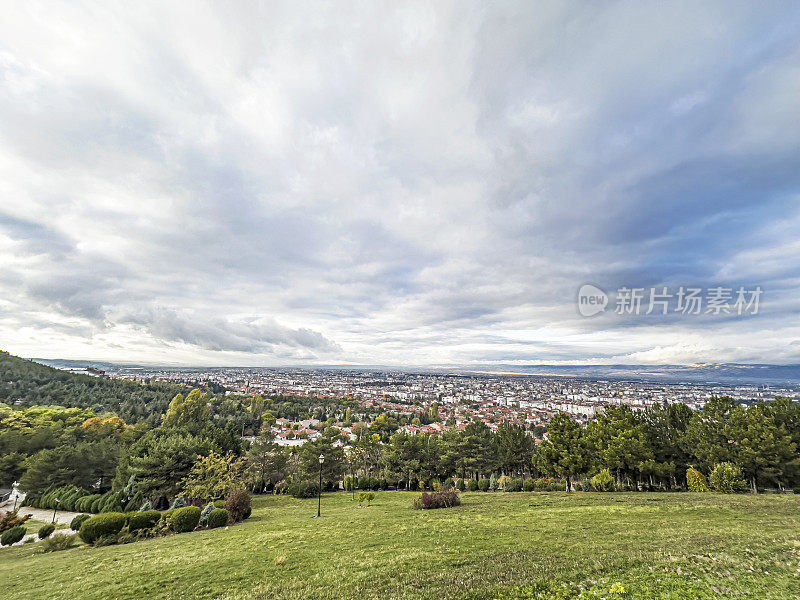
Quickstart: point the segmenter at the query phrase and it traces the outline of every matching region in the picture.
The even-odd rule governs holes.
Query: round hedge
[[[208,517],[208,528],[215,528],[223,526],[227,523],[229,518],[229,512],[225,509],[216,509],[212,510]]]
[[[190,506],[174,509],[167,519],[167,523],[170,529],[178,533],[189,532],[194,530],[197,526],[199,522],[201,511],[200,507]]]
[[[80,514],[73,518],[70,524],[70,528],[75,531],[79,531],[82,524],[91,517],[91,515],[85,514]]]
[[[118,534],[125,525],[126,517],[123,513],[109,512],[92,517],[86,520],[81,526],[79,533],[81,539],[87,543],[92,544],[99,538],[112,535]]]
[[[44,539],[50,536],[55,530],[55,524],[47,524],[38,529],[37,535],[39,539]]]
[[[0,536],[0,545],[4,546],[8,546],[18,542],[25,536],[26,528],[23,526],[19,525],[7,530]]]
[[[148,511],[138,512],[132,515],[130,518],[128,527],[130,532],[138,530],[151,528],[157,524],[161,517],[160,511],[150,510]]]

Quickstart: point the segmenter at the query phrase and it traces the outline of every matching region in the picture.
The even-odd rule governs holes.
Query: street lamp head
[[[320,454],[318,459],[320,464],[323,464],[324,460],[324,455],[322,454]]]

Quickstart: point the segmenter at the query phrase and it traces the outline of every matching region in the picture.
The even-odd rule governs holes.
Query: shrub
[[[214,507],[217,508],[225,508],[225,500],[221,500],[221,499],[213,502]]]
[[[130,532],[143,529],[148,529],[156,525],[161,517],[160,511],[150,510],[135,513],[129,518],[128,528]]]
[[[461,492],[465,491],[466,486],[465,485],[463,478],[459,478],[456,482],[456,489]]]
[[[73,518],[70,524],[70,528],[74,531],[79,531],[82,524],[91,517],[91,515],[85,514],[80,514]]]
[[[100,507],[103,500],[103,495],[98,495],[92,502],[87,512],[91,513],[96,514],[100,513]]]
[[[546,491],[548,487],[548,482],[544,479],[538,478],[540,479],[535,480],[534,485],[535,490],[540,491]]]
[[[114,545],[118,543],[119,539],[119,534],[110,534],[108,535],[102,536],[96,539],[93,545],[96,547],[101,547],[105,546]]]
[[[565,481],[556,479],[551,479],[548,485],[548,491],[563,491],[565,488]]]
[[[140,505],[139,510],[139,512],[144,512],[152,510],[153,508],[152,502],[150,500],[146,500]]]
[[[522,478],[513,478],[509,483],[507,487],[506,491],[513,492],[519,492],[523,491],[524,485]]]
[[[180,508],[174,509],[168,518],[167,522],[169,529],[177,533],[183,533],[193,531],[197,526],[199,522],[201,511],[199,507],[191,506],[186,506]]]
[[[468,490],[471,491],[477,491],[478,489],[478,480],[474,479],[470,479],[468,483]]]
[[[297,481],[289,485],[288,491],[294,498],[312,498],[317,496],[319,488],[317,484],[313,482]]]
[[[93,544],[102,537],[113,536],[119,533],[125,524],[126,516],[121,513],[111,512],[94,516],[84,521],[80,529],[79,534],[82,540],[87,543]]]
[[[495,475],[493,474],[492,474],[489,480],[489,490],[494,491],[498,490],[499,486],[498,481]]]
[[[55,534],[43,541],[39,546],[39,552],[43,553],[66,550],[72,548],[76,545],[77,534]]]
[[[23,517],[19,517],[17,511],[10,511],[3,514],[0,518],[0,533],[9,530],[14,527],[20,526],[33,516],[29,514]]]
[[[171,506],[170,507],[171,509],[175,509],[184,507],[188,506],[185,497],[182,495],[178,495],[174,500]]]
[[[446,478],[444,482],[443,481],[443,486],[446,488],[451,488],[449,489],[455,488],[456,484],[453,478]]]
[[[433,479],[431,483],[431,486],[434,491],[440,491],[442,487],[441,482],[437,479]]]
[[[208,517],[212,511],[216,509],[213,503],[208,503],[203,509],[201,513],[200,518],[199,525],[207,525],[208,521]]]
[[[55,524],[47,524],[39,528],[37,535],[40,540],[49,537],[55,530]]]
[[[371,501],[375,498],[375,494],[372,492],[359,492],[358,499],[360,505],[365,501],[366,501],[369,507]]]
[[[229,517],[228,510],[224,509],[214,508],[208,516],[207,523],[209,528],[215,528],[223,526],[228,523]]]
[[[528,478],[523,481],[523,491],[528,492],[530,492],[534,490],[534,482],[532,479]]]
[[[26,530],[24,526],[18,525],[7,530],[0,535],[0,545],[4,546],[8,546],[18,542],[25,536]]]
[[[708,480],[712,488],[717,491],[723,493],[735,493],[745,489],[746,485],[739,467],[729,462],[723,462],[716,465],[710,474]]]
[[[489,490],[489,486],[490,482],[489,480],[484,478],[485,479],[480,479],[478,482],[478,488],[480,491],[485,492]]]
[[[453,489],[429,493],[424,491],[421,496],[414,501],[413,508],[424,509],[429,509],[446,508],[460,505],[461,503],[459,494]]]
[[[686,472],[687,484],[690,492],[709,492],[710,490],[705,475],[693,467],[689,467]]]
[[[230,491],[226,500],[225,508],[228,512],[231,520],[235,523],[243,520],[249,516],[251,509],[251,499],[250,495],[246,490],[239,488],[235,488]]]
[[[614,479],[610,472],[610,470],[606,468],[601,470],[600,472],[591,478],[591,484],[594,489],[600,492],[609,492],[614,490]]]

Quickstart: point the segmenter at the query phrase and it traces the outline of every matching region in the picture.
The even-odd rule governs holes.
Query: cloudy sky
[[[1,2],[0,42],[0,346],[21,356],[216,365],[338,364],[405,365],[742,362],[795,364],[800,362],[800,8],[797,2],[638,2],[219,3]],[[634,314],[615,314],[615,290],[621,288],[763,288],[757,314]],[[606,311],[587,319],[576,310],[577,288],[589,282],[612,294]]]

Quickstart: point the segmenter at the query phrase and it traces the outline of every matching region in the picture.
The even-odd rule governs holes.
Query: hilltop
[[[0,351],[0,402],[18,406],[49,405],[93,409],[96,413],[113,412],[129,423],[152,419],[157,423],[174,395],[183,389],[178,386],[159,382],[140,383],[131,381],[71,373],[14,356],[4,351]]]

